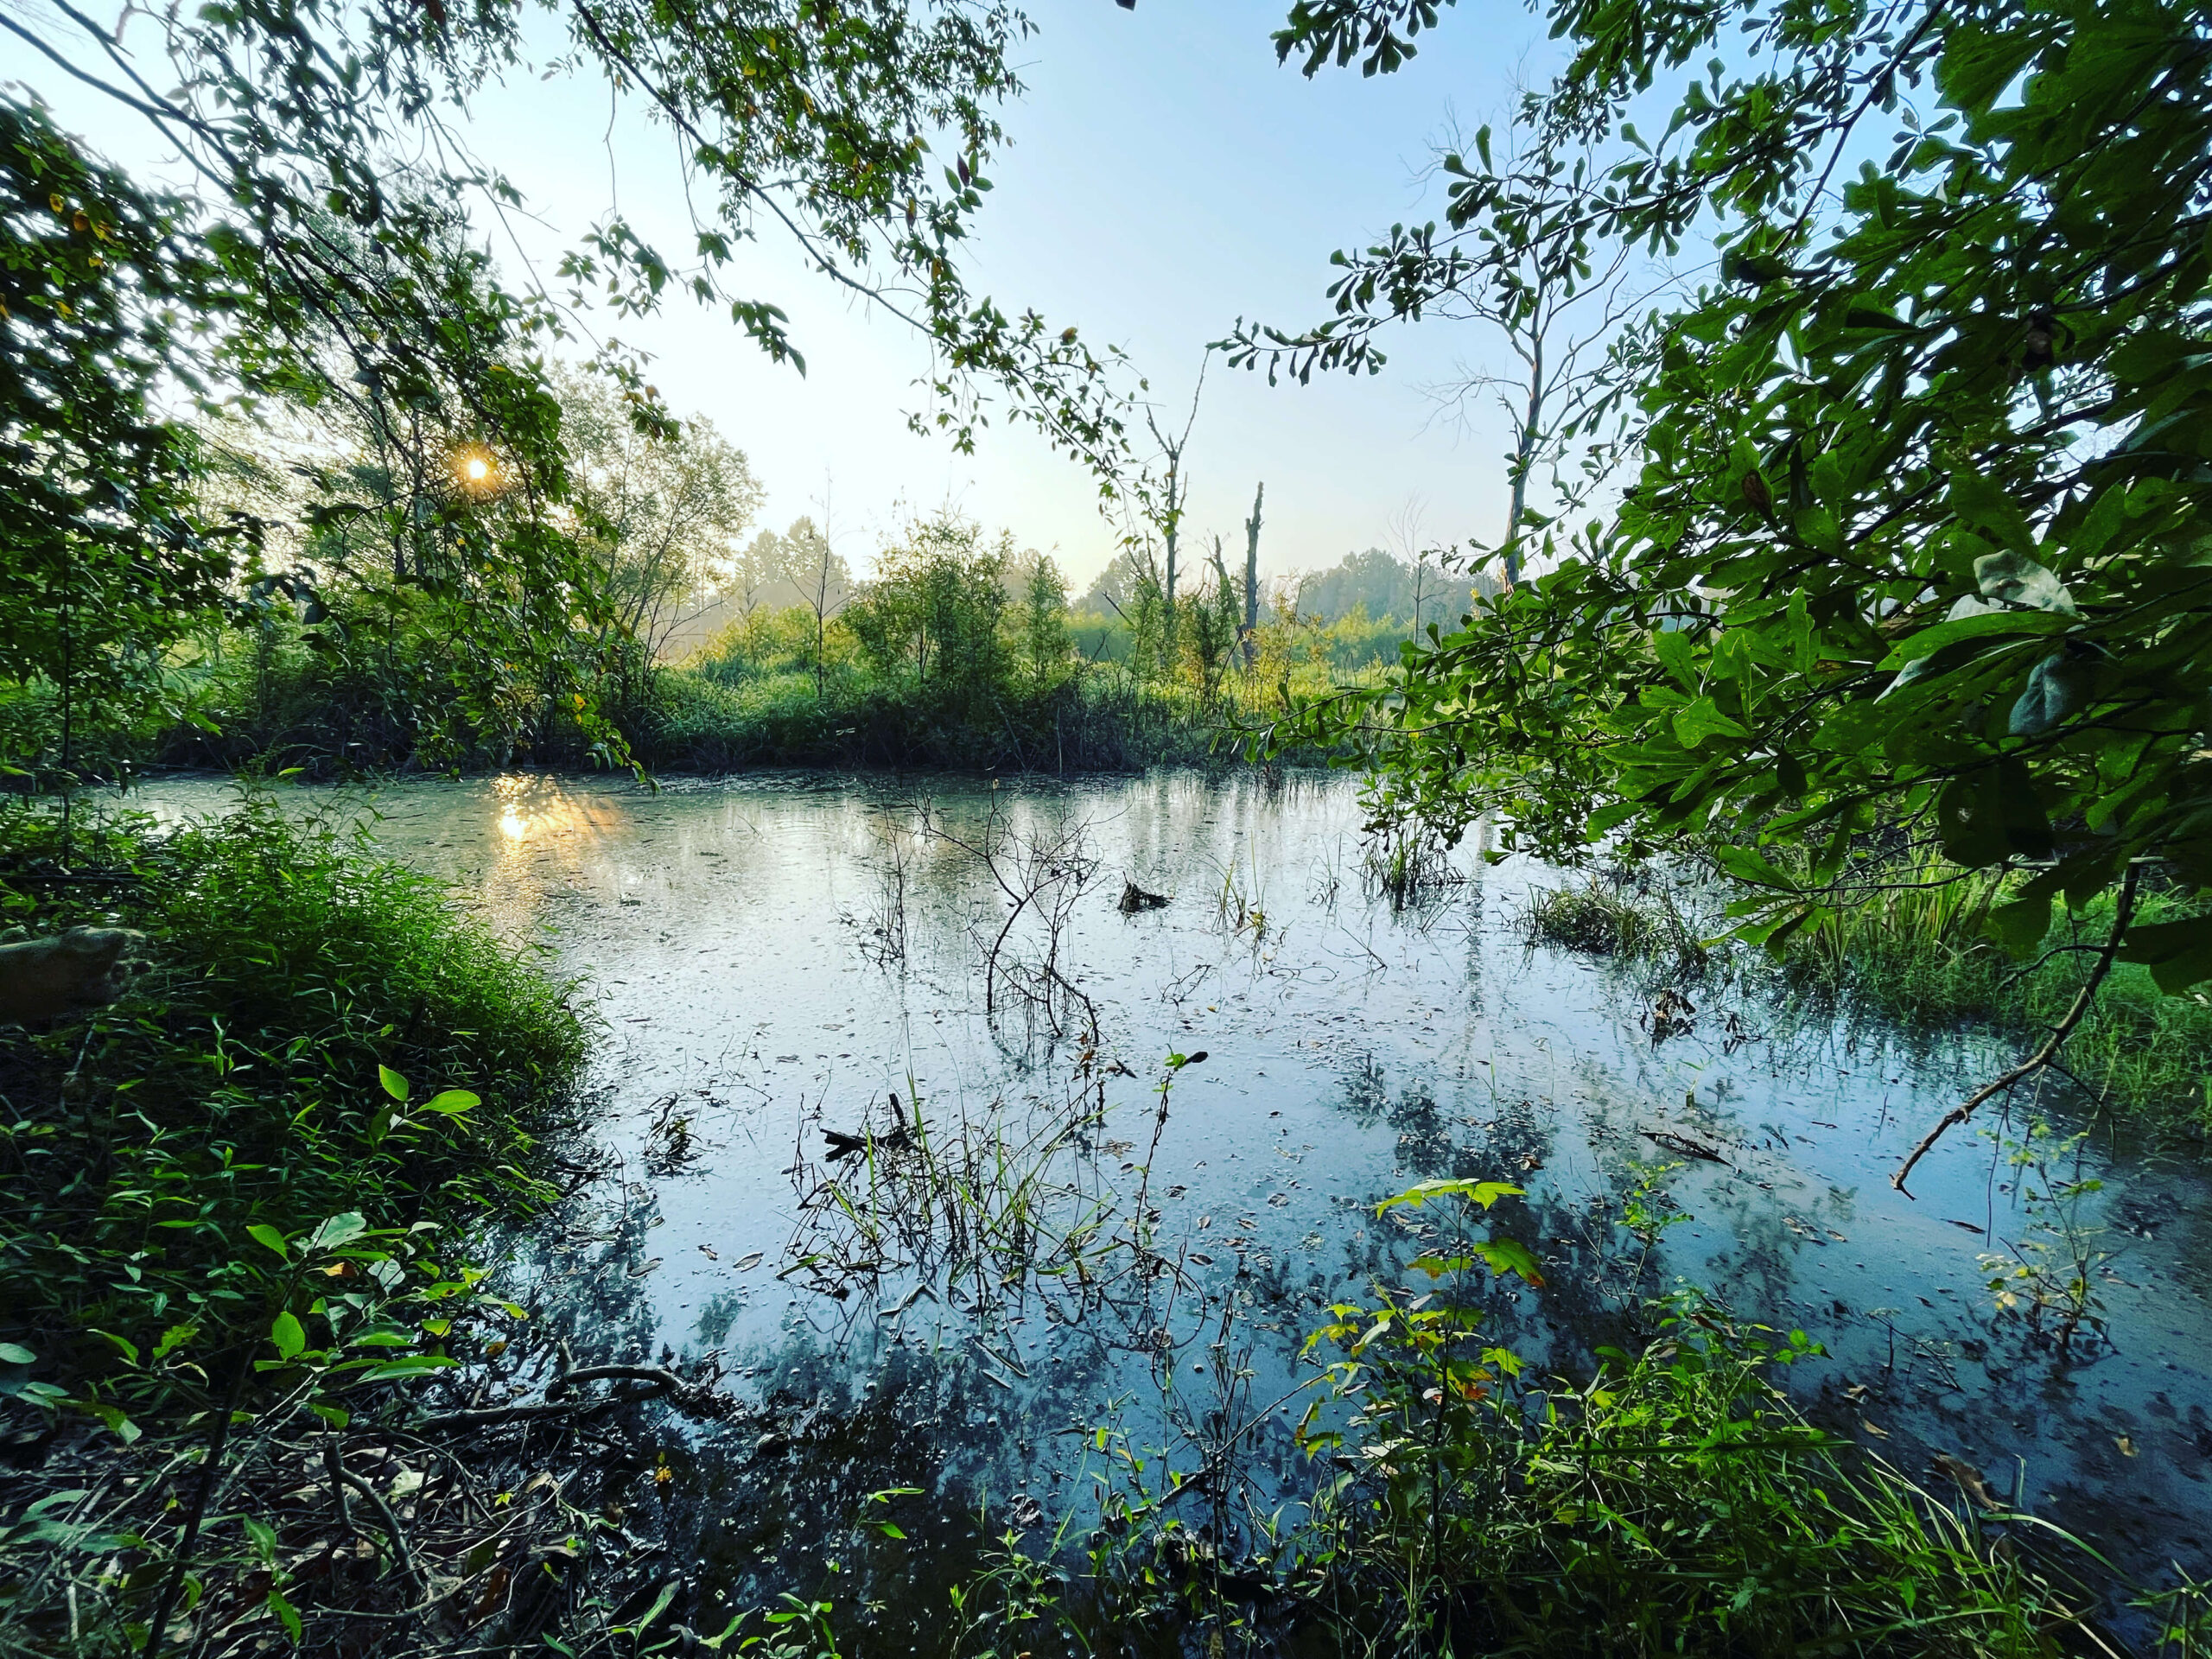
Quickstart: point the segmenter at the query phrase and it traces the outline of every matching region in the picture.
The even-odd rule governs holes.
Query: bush
[[[154,965],[118,1002],[41,1031],[0,1036],[0,1158],[11,1201],[0,1224],[0,1276],[11,1287],[0,1336],[39,1355],[38,1377],[147,1409],[224,1350],[266,1334],[272,1256],[259,1236],[293,1237],[346,1211],[372,1226],[447,1230],[527,1206],[543,1197],[542,1138],[562,1124],[586,1058],[588,1031],[562,988],[448,904],[437,884],[385,862],[325,825],[296,826],[266,798],[160,839],[142,823],[95,831],[101,862],[130,864],[133,876],[111,890],[25,881],[20,866],[52,845],[52,820],[20,813],[10,828],[19,873],[0,883],[6,918],[45,934],[79,922],[118,922],[146,931]]]

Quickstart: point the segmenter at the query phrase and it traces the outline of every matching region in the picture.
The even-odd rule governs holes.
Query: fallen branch
[[[429,1590],[416,1567],[399,1521],[383,1496],[367,1480],[345,1467],[340,1459],[333,1456],[326,1464],[340,1483],[340,1490],[349,1487],[365,1499],[376,1515],[379,1525],[386,1534],[397,1563],[413,1598],[420,1601],[427,1596]]]
[[[2018,1065],[1999,1076],[1944,1116],[1911,1152],[1891,1179],[1893,1188],[1911,1197],[1904,1184],[1915,1167],[1945,1133],[1970,1116],[1981,1104],[2055,1063],[2056,1054],[2087,1014],[2116,956],[2132,917],[2139,871],[2131,861],[2123,878],[2110,935],[2098,951],[2094,965],[2071,1006],[2036,1052]]]

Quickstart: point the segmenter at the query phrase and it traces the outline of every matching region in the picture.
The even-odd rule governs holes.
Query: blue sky
[[[1388,78],[1330,70],[1310,80],[1276,62],[1269,40],[1286,0],[1142,0],[1133,12],[1106,0],[1041,0],[1032,10],[1040,31],[1020,52],[1028,92],[1005,117],[1016,143],[997,164],[971,267],[974,287],[1126,347],[1179,424],[1204,348],[1243,315],[1294,325],[1324,316],[1328,253],[1390,225],[1437,216],[1441,193],[1420,179],[1449,112],[1471,126],[1505,108],[1515,78],[1548,67],[1540,17],[1518,6],[1471,0],[1449,10],[1409,67]],[[767,491],[766,522],[827,511],[842,550],[860,563],[909,514],[949,505],[1058,556],[1079,582],[1103,566],[1115,543],[1088,475],[1024,430],[995,429],[972,458],[906,429],[925,354],[902,325],[852,304],[766,233],[744,253],[734,286],[785,305],[809,365],[806,376],[771,365],[719,314],[676,302],[664,317],[601,325],[655,355],[651,375],[677,410],[703,414],[747,452]],[[1256,481],[1268,483],[1263,569],[1308,568],[1417,531],[1429,543],[1495,534],[1502,521],[1504,437],[1494,419],[1467,431],[1437,417],[1422,389],[1494,348],[1479,327],[1446,323],[1400,332],[1383,376],[1268,388],[1262,377],[1213,367],[1189,450],[1192,529],[1237,543]],[[673,252],[690,245],[673,146],[633,105],[610,118],[604,84],[523,76],[481,98],[472,112],[475,148],[523,189],[541,224],[514,227],[523,253],[548,262],[611,200]],[[126,165],[149,155],[134,118],[69,97],[45,74],[35,79],[70,123]],[[547,18],[543,56],[559,46]]]
[[[1179,424],[1205,346],[1243,315],[1294,324],[1324,316],[1328,252],[1393,222],[1434,216],[1441,197],[1421,179],[1448,111],[1471,123],[1502,108],[1542,29],[1525,9],[1476,0],[1449,13],[1410,67],[1389,78],[1327,70],[1312,80],[1276,62],[1269,37],[1287,9],[1276,0],[1143,1],[1131,12],[1104,0],[1046,0],[1022,57],[1027,94],[1006,117],[1015,143],[995,167],[971,270],[977,289],[1124,346]],[[748,452],[767,490],[770,523],[828,506],[841,548],[858,562],[908,513],[949,505],[1057,555],[1079,581],[1103,566],[1115,541],[1089,476],[1026,430],[995,429],[972,458],[906,430],[925,353],[900,324],[850,303],[766,233],[744,258],[750,289],[785,305],[809,364],[805,378],[769,364],[719,315],[677,305],[665,317],[617,331],[654,353],[653,378],[677,409],[704,413]],[[1305,569],[1402,533],[1411,505],[1429,540],[1493,534],[1502,520],[1502,429],[1440,422],[1422,389],[1492,346],[1478,328],[1442,324],[1400,334],[1382,377],[1267,388],[1262,377],[1212,368],[1190,448],[1192,529],[1238,542],[1256,482],[1268,484],[1262,565]],[[688,243],[666,136],[626,111],[609,142],[606,92],[578,83],[518,81],[478,108],[483,144],[563,232],[580,228],[616,190],[625,212],[677,249]]]

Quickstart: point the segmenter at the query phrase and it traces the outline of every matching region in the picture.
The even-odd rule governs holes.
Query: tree
[[[77,737],[88,715],[121,725],[165,696],[161,655],[230,595],[229,579],[258,547],[259,522],[203,513],[194,487],[199,447],[190,429],[162,420],[156,402],[181,375],[187,392],[201,381],[206,359],[173,323],[168,307],[219,308],[232,297],[223,271],[180,229],[181,207],[86,157],[36,105],[0,101],[0,677],[54,687],[59,704],[62,785],[73,781]]]
[[[812,618],[811,645],[817,702],[825,695],[827,624],[849,601],[852,587],[851,573],[844,559],[836,554],[828,535],[804,515],[791,524],[779,544],[782,580],[798,590],[801,601]]]
[[[737,543],[756,513],[763,493],[743,453],[727,442],[703,416],[674,427],[639,429],[612,385],[568,371],[553,378],[562,405],[562,437],[569,459],[573,502],[582,521],[584,547],[597,564],[607,603],[602,642],[611,645],[617,634],[634,642],[637,663],[656,662],[671,631],[712,588],[730,582],[741,556]]]
[[[1221,537],[1212,537],[1209,565],[1212,581],[1191,606],[1184,652],[1203,699],[1210,704],[1219,696],[1224,678],[1236,660],[1240,607],[1224,562]]]
[[[2206,233],[2212,222],[2212,87],[2202,8],[2154,0],[1976,1],[1946,7],[1739,0],[1656,15],[1560,1],[1551,15],[1573,55],[1525,117],[1529,142],[1510,166],[1455,157],[1452,223],[1481,227],[1499,264],[1585,242],[1675,250],[1701,236],[1720,252],[1719,278],[1667,322],[1649,354],[1616,356],[1616,393],[1633,397],[1635,478],[1619,511],[1574,537],[1543,531],[1549,573],[1488,606],[1434,651],[1408,651],[1402,685],[1357,701],[1383,767],[1382,810],[1414,810],[1454,830],[1484,810],[1502,813],[1501,843],[1567,855],[1608,835],[1635,847],[1693,835],[1754,887],[1743,931],[1777,946],[1877,883],[1900,848],[2008,878],[1993,927],[2037,968],[2055,902],[2113,904],[2082,1000],[2035,1063],[2047,1062],[2114,960],[2141,961],[2172,992],[2212,976],[2212,929],[2196,906],[2212,874],[2212,563],[2207,563],[2212,332]],[[1391,0],[1319,0],[1295,10],[1281,49],[1389,69],[1433,10]],[[1649,82],[1722,48],[1747,68],[1686,81],[1671,125],[1656,142],[1636,132],[1629,108]],[[1599,177],[1576,174],[1571,159],[1610,135],[1632,152]],[[2185,902],[2160,918],[2141,912],[2146,882]]]
[[[1008,658],[1001,626],[1008,603],[1005,581],[1013,556],[1012,538],[1005,534],[987,548],[975,523],[947,513],[911,524],[903,538],[879,554],[876,575],[846,617],[872,668],[886,677],[909,678],[955,715],[982,712],[1005,683]]]
[[[1034,686],[1041,691],[1056,683],[1066,667],[1072,650],[1068,624],[1068,583],[1051,556],[1039,553],[1030,556],[1019,617],[1019,634],[1023,658]]]
[[[1176,645],[1180,533],[1188,505],[1189,482],[1183,459],[1195,423],[1211,349],[1202,362],[1186,418],[1179,432],[1162,431],[1154,409],[1147,408],[1145,418],[1164,466],[1164,475],[1155,481],[1148,470],[1136,477],[1134,499],[1147,529],[1133,533],[1128,543],[1134,549],[1136,535],[1142,535],[1149,552],[1150,532],[1157,532],[1164,550],[1164,575],[1160,583],[1161,647],[1168,662],[1174,659]]]

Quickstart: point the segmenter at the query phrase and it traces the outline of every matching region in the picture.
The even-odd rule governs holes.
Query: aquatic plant
[[[1808,1335],[1750,1324],[1693,1292],[1649,1304],[1637,1350],[1605,1349],[1585,1376],[1544,1376],[1486,1329],[1485,1304],[1505,1278],[1540,1285],[1544,1272],[1533,1254],[1478,1218],[1516,1190],[1504,1184],[1440,1180],[1385,1202],[1445,1210],[1412,1271],[1431,1283],[1337,1306],[1307,1344],[1317,1364],[1295,1438],[1313,1459],[1314,1489],[1302,1516],[1233,1508],[1222,1501],[1236,1480],[1221,1455],[1295,1400],[1237,1404],[1235,1351],[1224,1340],[1213,1432],[1183,1436],[1196,1467],[1136,1449],[1105,1426],[1090,1435],[1098,1522],[1087,1533],[1068,1516],[1032,1543],[1009,1525],[982,1567],[952,1592],[952,1618],[918,1649],[950,1659],[1058,1650],[1124,1655],[1297,1651],[1400,1655],[1495,1651],[1554,1656],[1845,1651],[1868,1656],[2041,1656],[2095,1647],[2089,1591],[2064,1563],[2065,1538],[1997,1503],[1958,1506],[1804,1421],[1777,1385],[1781,1373],[1821,1353]],[[773,1652],[823,1656],[840,1649],[838,1609],[815,1603],[804,1619],[785,1619]],[[2193,1653],[2204,1620],[2187,1586],[2141,1599],[2163,1619],[2168,1652]],[[1187,1493],[1201,1496],[1204,1519],[1175,1505]]]

